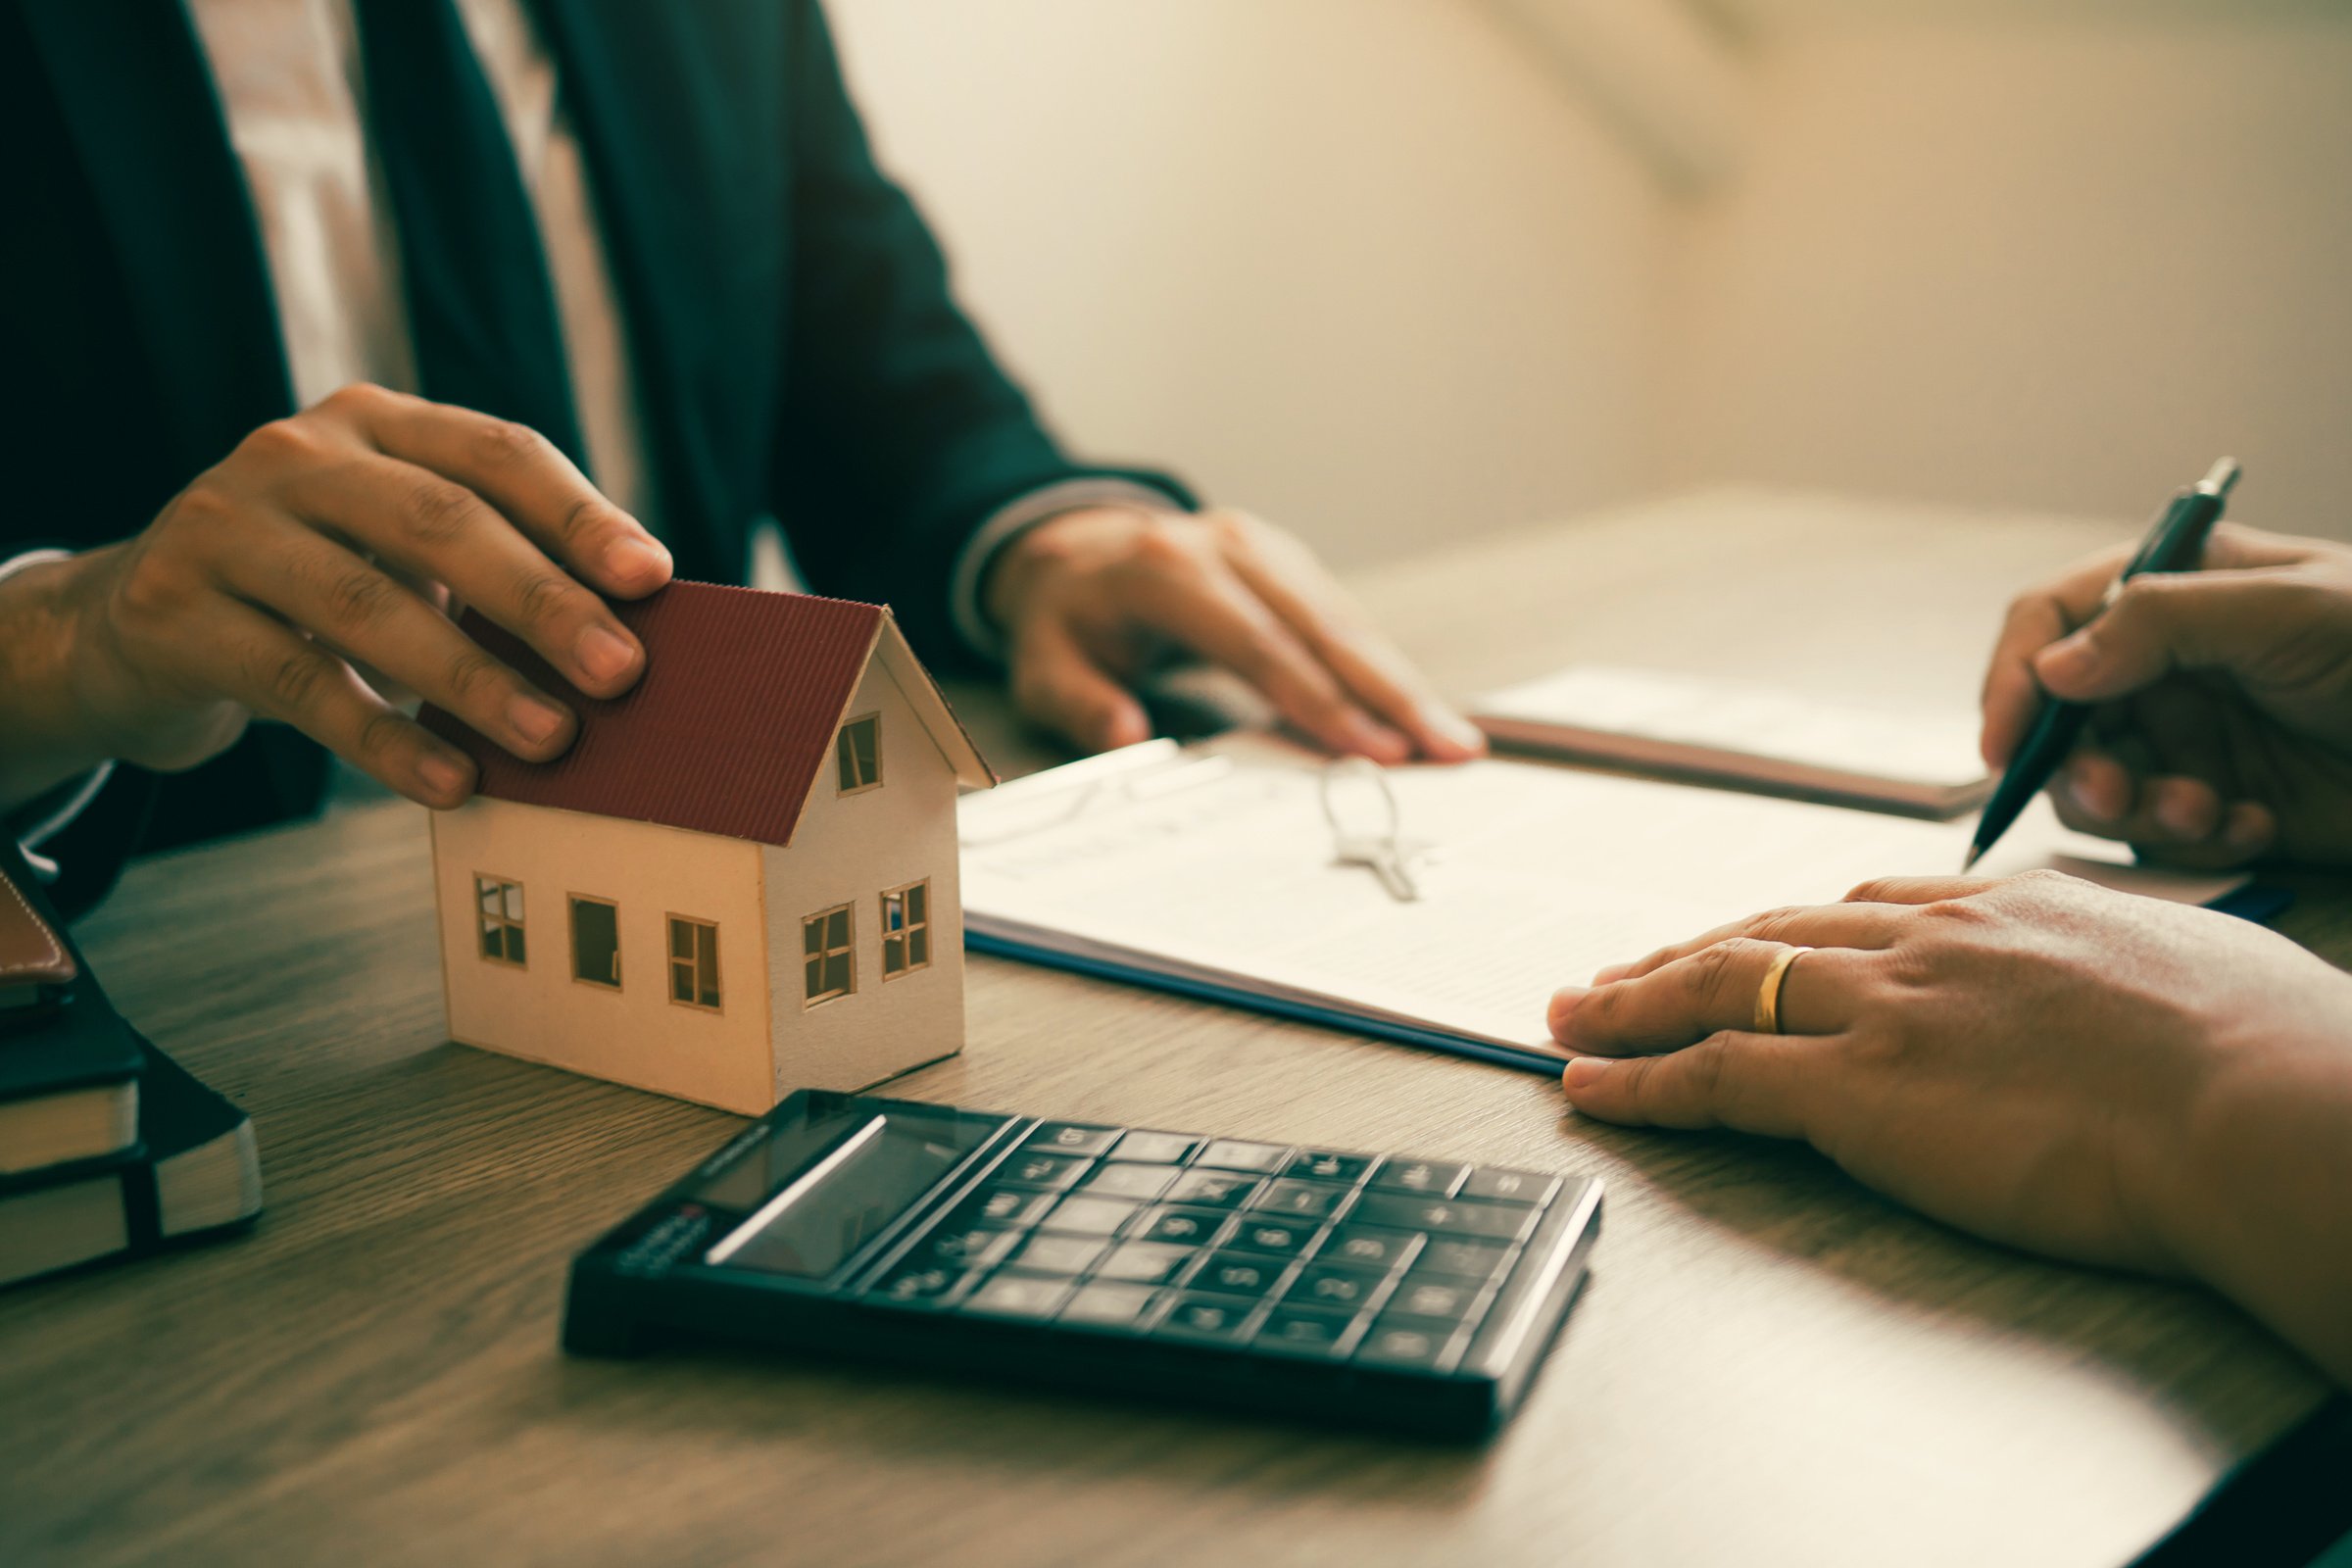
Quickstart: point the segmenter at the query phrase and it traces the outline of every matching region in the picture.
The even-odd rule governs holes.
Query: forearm
[[[72,620],[67,591],[74,569],[72,562],[41,560],[0,577],[0,812],[12,811],[61,783],[105,761],[108,752],[74,700],[71,669]]]
[[[2344,1384],[2352,1384],[2352,1036],[2342,1036],[2321,1049],[2252,1051],[2217,1073],[2194,1121],[2171,1204],[2175,1250],[2185,1268],[2245,1307]]]

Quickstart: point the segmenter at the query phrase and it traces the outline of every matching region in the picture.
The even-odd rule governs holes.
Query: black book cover
[[[249,1225],[261,1210],[261,1188],[257,1147],[247,1114],[141,1038],[144,1059],[138,1142],[115,1154],[59,1164],[30,1174],[0,1178],[0,1235],[6,1232],[10,1200],[96,1180],[118,1182],[122,1220],[120,1232],[111,1224],[69,1253],[11,1277],[0,1257],[0,1285],[133,1257]]]
[[[80,971],[63,1007],[15,1018],[0,1010],[0,1102],[20,1101],[126,1081],[138,1075],[142,1062],[140,1038],[116,1014],[12,839],[0,833],[0,872],[69,948]]]
[[[146,1200],[152,1207],[162,1237],[171,1237],[251,1219],[259,1207],[258,1154],[247,1114],[233,1102],[196,1078],[178,1063],[142,1039],[145,1054],[139,1120],[144,1169],[151,1192]],[[189,1210],[172,1185],[172,1161],[232,1137],[240,1142],[239,1159],[246,1171],[252,1201],[224,1220]],[[136,1249],[138,1206],[126,1189],[126,1202],[131,1202]]]

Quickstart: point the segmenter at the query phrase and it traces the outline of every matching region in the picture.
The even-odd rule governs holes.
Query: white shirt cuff
[[[1017,498],[995,512],[967,541],[958,555],[951,581],[951,612],[956,631],[971,650],[994,662],[1004,659],[1003,640],[982,609],[980,591],[989,566],[998,551],[1029,528],[1062,513],[1102,506],[1135,506],[1156,511],[1181,511],[1177,502],[1165,492],[1137,482],[1112,478],[1075,478],[1051,484]]]
[[[19,844],[33,871],[47,879],[57,875],[56,863],[35,853],[39,847],[60,832],[87,808],[109,780],[115,765],[111,759],[82,775],[78,785],[53,809],[20,833]],[[29,567],[73,559],[73,552],[62,549],[39,549],[20,554],[0,563],[0,582]]]

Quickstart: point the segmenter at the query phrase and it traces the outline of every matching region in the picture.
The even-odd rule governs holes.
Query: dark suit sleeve
[[[1062,453],[952,296],[942,252],[908,198],[875,164],[819,7],[811,2],[797,8],[790,93],[792,274],[787,305],[785,372],[772,498],[799,566],[815,592],[892,604],[915,645],[936,662],[958,654],[948,608],[952,573],[962,547],[993,512],[1035,489],[1063,480],[1100,476],[1141,481],[1190,507],[1183,486],[1162,474],[1077,465]]]

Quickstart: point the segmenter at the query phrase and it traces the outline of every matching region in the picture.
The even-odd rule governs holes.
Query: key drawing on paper
[[[962,803],[965,901],[972,927],[1046,937],[1069,950],[1150,960],[1163,972],[1236,978],[1267,994],[1327,1004],[1364,1017],[1427,1025],[1476,1041],[1548,1049],[1544,1008],[1553,988],[1751,912],[1787,904],[1837,901],[1857,883],[1882,875],[1948,875],[1968,827],[1509,760],[1389,770],[1399,819],[1429,845],[1409,859],[1415,900],[1380,896],[1377,883],[1337,856],[1321,803],[1324,760],[1275,738],[1243,735],[1181,751],[1167,743],[1131,768],[1168,781],[1159,791],[1101,791],[1092,808],[1071,814],[1054,793],[1011,787]],[[2067,832],[2040,807],[1987,866],[1994,874],[2053,863],[2162,896],[2203,902],[2227,892],[2236,879],[2141,873],[2120,863],[2128,852]]]

